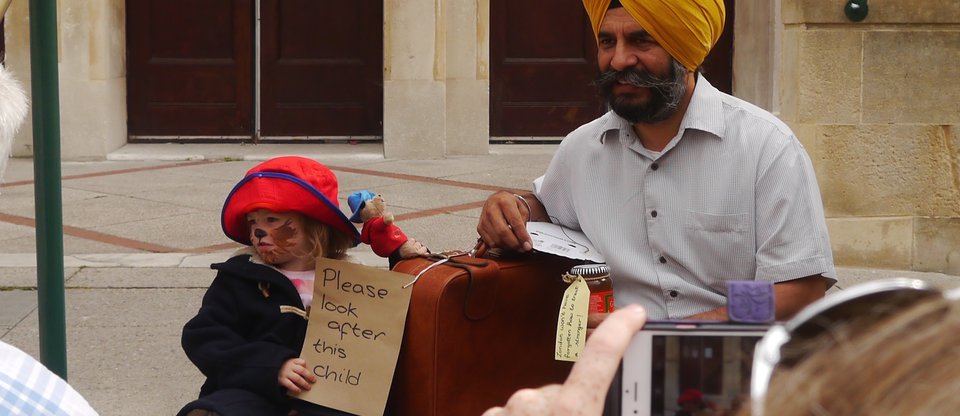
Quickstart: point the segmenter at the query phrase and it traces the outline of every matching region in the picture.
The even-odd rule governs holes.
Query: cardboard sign
[[[403,285],[411,280],[412,276],[342,261],[322,258],[317,261],[314,295],[309,315],[309,322],[301,354],[318,379],[310,390],[293,396],[300,399],[347,412],[362,415],[383,414],[397,362],[412,288],[402,289]]]

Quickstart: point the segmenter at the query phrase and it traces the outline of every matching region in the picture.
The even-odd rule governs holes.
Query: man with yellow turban
[[[596,82],[611,111],[566,136],[544,175],[534,181],[533,192],[519,195],[501,190],[486,201],[477,230],[488,246],[524,251],[533,249],[525,221],[549,221],[584,232],[603,255],[610,267],[616,305],[641,304],[651,319],[727,319],[727,282],[733,280],[773,281],[776,318],[785,319],[824,294],[836,278],[819,190],[809,157],[792,131],[772,114],[715,89],[697,70],[721,34],[726,14],[722,0],[582,0],[597,39],[600,75]],[[591,328],[605,317],[599,314],[590,316]]]

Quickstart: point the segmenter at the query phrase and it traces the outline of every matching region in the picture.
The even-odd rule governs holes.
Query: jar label
[[[607,291],[597,292],[592,292],[590,296],[589,309],[589,313],[606,313],[615,311],[613,293],[612,289]]]

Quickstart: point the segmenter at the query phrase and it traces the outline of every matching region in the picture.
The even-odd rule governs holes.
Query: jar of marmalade
[[[614,311],[614,302],[612,285],[609,273],[609,267],[605,264],[585,264],[572,267],[570,271],[562,276],[564,282],[569,284],[574,282],[579,277],[583,278],[590,290],[589,313],[606,313]]]

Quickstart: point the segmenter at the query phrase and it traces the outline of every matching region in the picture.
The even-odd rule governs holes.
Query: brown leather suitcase
[[[554,360],[555,334],[559,308],[566,285],[560,278],[576,261],[543,254],[526,254],[513,259],[477,258],[462,254],[450,257],[445,263],[434,266],[424,273],[414,285],[398,363],[387,407],[387,414],[424,416],[439,415],[479,415],[488,408],[501,405],[518,389],[563,381],[572,366],[568,363]],[[442,258],[434,257],[403,260],[392,270],[416,275]]]

